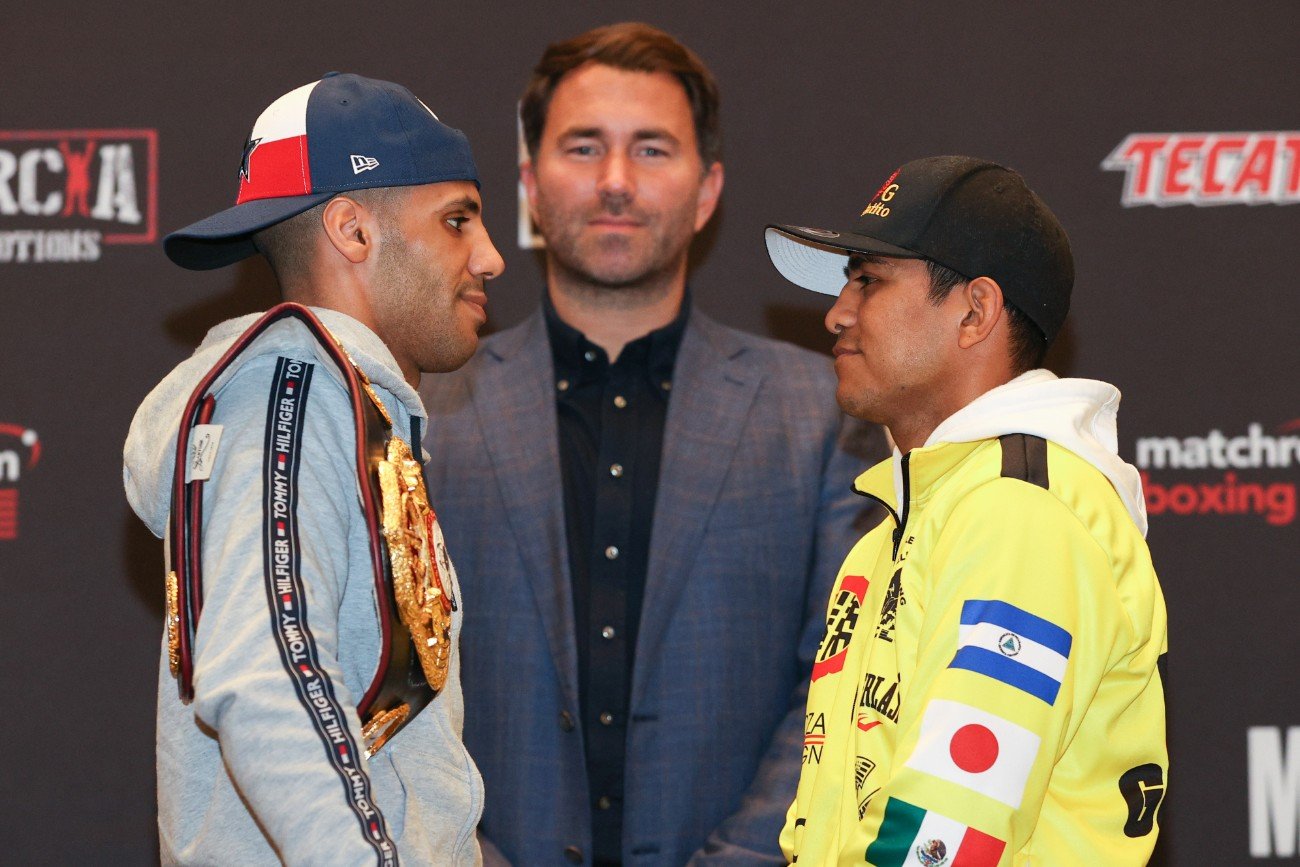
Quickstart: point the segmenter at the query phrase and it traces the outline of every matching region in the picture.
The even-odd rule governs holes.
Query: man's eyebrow
[[[560,134],[559,139],[582,138],[598,138],[602,136],[603,130],[599,127],[571,127]]]
[[[440,206],[440,210],[464,210],[477,215],[481,210],[480,202],[475,198],[468,196],[464,196],[444,203]]]
[[[677,137],[667,130],[662,128],[648,128],[637,130],[633,135],[634,140],[643,140],[660,139],[670,141],[675,143],[678,141]]]
[[[590,126],[588,127],[572,127],[566,130],[558,136],[561,140],[577,138],[603,138],[607,133],[602,127]],[[678,138],[665,128],[651,127],[637,130],[632,134],[633,140],[641,140],[660,139],[677,143]]]

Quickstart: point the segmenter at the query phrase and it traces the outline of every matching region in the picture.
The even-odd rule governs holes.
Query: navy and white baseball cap
[[[252,234],[305,211],[341,193],[359,189],[416,185],[454,181],[480,182],[468,141],[463,133],[446,125],[406,88],[390,82],[331,72],[278,98],[259,116],[245,146],[239,170],[239,188],[235,206],[168,235],[163,243],[166,254],[176,265],[195,270],[217,269],[256,254]]]

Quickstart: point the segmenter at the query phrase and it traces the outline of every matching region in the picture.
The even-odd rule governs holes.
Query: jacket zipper
[[[908,516],[910,495],[909,461],[911,452],[901,457],[901,472],[903,483],[901,513],[896,511],[886,500],[853,487],[853,491],[858,494],[881,504],[895,521],[896,527],[892,533],[892,559],[896,561]]]
[[[892,536],[893,545],[892,550],[892,559],[896,563],[899,550],[908,518],[910,501],[910,477],[909,468],[910,452],[901,457],[901,468],[902,486],[900,510],[901,517],[896,516],[896,526]]]

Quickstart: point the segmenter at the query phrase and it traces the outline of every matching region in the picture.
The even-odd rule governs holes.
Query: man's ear
[[[346,196],[337,196],[328,202],[322,213],[323,229],[333,248],[351,263],[360,264],[373,254],[376,248],[376,239],[373,234],[374,216],[361,204]]]
[[[530,218],[534,224],[538,224],[536,198],[536,178],[532,158],[527,158],[519,166],[520,178],[525,190]]]
[[[993,332],[998,323],[1002,319],[1004,310],[1004,299],[1002,291],[997,282],[988,277],[978,277],[953,290],[961,293],[964,312],[959,328],[959,346],[964,349],[968,349],[986,340]]]
[[[722,162],[715,161],[709,167],[704,176],[697,202],[697,210],[694,229],[697,233],[706,225],[716,209],[724,184],[724,171]]]

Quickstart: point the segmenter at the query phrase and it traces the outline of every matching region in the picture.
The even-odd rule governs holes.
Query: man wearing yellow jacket
[[[949,156],[916,160],[894,171],[848,232],[770,225],[765,236],[772,261],[787,280],[837,298],[825,322],[836,338],[837,399],[846,413],[888,426],[897,448],[893,457],[859,476],[855,490],[886,505],[892,515],[851,549],[838,576],[808,697],[801,780],[780,841],[787,858],[803,867],[810,865],[1128,865],[1146,863],[1154,845],[1168,767],[1162,674],[1167,642],[1165,605],[1144,538],[1147,522],[1138,472],[1116,455],[1117,388],[1098,381],[1058,378],[1038,366],[1068,313],[1074,266],[1066,234],[1050,210],[1014,171],[979,159]]]

